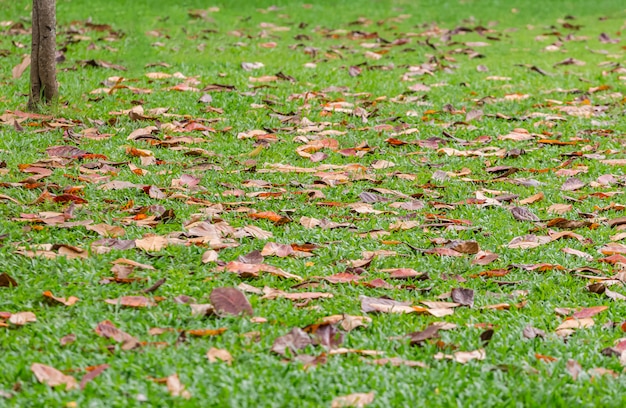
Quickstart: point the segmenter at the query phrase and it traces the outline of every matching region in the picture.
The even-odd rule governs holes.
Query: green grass
[[[600,209],[625,202],[622,194],[606,198],[590,194],[623,190],[624,167],[606,165],[593,156],[577,156],[565,169],[585,168],[576,176],[588,184],[575,192],[559,190],[567,178],[553,173],[573,152],[602,154],[608,159],[625,158],[625,6],[619,1],[523,1],[514,5],[499,1],[320,1],[308,8],[297,2],[140,2],[58,0],[57,41],[67,60],[59,64],[60,102],[47,112],[54,120],[28,119],[17,128],[0,120],[0,193],[19,201],[0,200],[0,268],[18,282],[18,287],[0,287],[0,312],[34,311],[38,322],[0,328],[0,389],[12,397],[0,397],[0,406],[230,406],[329,406],[336,396],[375,391],[373,406],[607,406],[624,406],[626,382],[619,359],[599,353],[625,335],[619,327],[626,318],[626,303],[586,291],[589,280],[576,275],[581,267],[597,268],[608,277],[620,268],[597,261],[604,256],[597,252],[617,231],[605,222],[624,215],[622,208]],[[145,234],[181,233],[193,218],[211,218],[182,198],[152,198],[140,189],[102,190],[100,184],[78,179],[88,173],[81,165],[100,159],[75,160],[41,180],[45,185],[32,189],[20,184],[30,176],[20,166],[48,159],[46,147],[70,144],[118,163],[108,179],[159,187],[169,195],[177,193],[225,206],[217,217],[235,228],[253,225],[273,233],[273,239],[236,238],[237,247],[219,250],[219,262],[230,262],[270,242],[320,245],[312,258],[266,258],[264,262],[309,280],[312,286],[291,288],[298,282],[264,274],[255,279],[242,279],[201,261],[206,245],[171,245],[161,251],[117,250],[80,259],[29,257],[15,253],[19,246],[66,244],[88,249],[101,236],[80,226],[64,228],[14,220],[25,214],[65,211],[69,204],[35,200],[46,190],[58,196],[64,188],[82,186],[81,196],[89,203],[75,206],[73,220],[124,226],[126,239],[139,239]],[[276,338],[333,314],[362,315],[359,295],[410,301],[432,300],[458,286],[475,290],[474,308],[456,308],[451,316],[372,314],[369,326],[346,333],[342,347],[383,352],[385,356],[425,362],[430,368],[375,366],[356,354],[328,355],[326,363],[307,368],[293,356],[285,358],[269,352]],[[489,198],[499,195],[484,189],[519,195],[518,201],[542,191],[546,198],[526,206],[542,220],[555,218],[550,205],[572,203],[573,209],[562,217],[596,221],[599,228],[575,230],[589,241],[563,239],[532,249],[507,249],[511,239],[530,233],[547,234],[547,226],[514,220],[506,207],[457,204],[482,192]],[[320,291],[335,295],[300,307],[286,299],[267,300],[247,293],[256,315],[269,322],[253,324],[248,317],[195,317],[173,298],[184,294],[206,304],[213,288],[243,283],[293,292]],[[29,51],[30,35],[8,33],[16,21],[30,27],[30,2],[0,0],[0,113],[26,109],[29,72],[14,80],[11,71]],[[203,119],[216,133],[161,131],[157,138],[188,136],[205,140],[180,146],[205,149],[204,157],[126,137],[133,131],[156,123],[113,114],[139,104],[148,109],[163,108],[181,117],[158,115],[159,124]],[[361,158],[323,149],[329,156],[318,164],[297,155],[298,136],[315,137],[315,132],[297,133],[297,124],[281,122],[275,113],[299,116],[346,134],[331,135],[343,150],[365,143],[373,149]],[[452,139],[442,147],[466,150],[490,147],[527,150],[519,157],[457,157],[413,144],[395,147],[385,142],[395,130],[376,130],[375,125],[404,125],[420,132],[394,137],[409,142],[447,135],[477,143],[467,146]],[[374,258],[362,281],[381,278],[394,285],[413,285],[415,289],[379,289],[350,284],[331,284],[315,278],[346,271],[347,261],[361,259],[363,251],[396,250],[396,256]],[[470,263],[474,256],[450,257],[418,254],[410,248],[431,248],[435,238],[474,240],[500,258],[485,267]],[[348,207],[319,205],[324,202],[355,203],[371,188],[389,189],[420,198],[426,206],[420,210],[395,209],[388,204],[406,199],[384,194],[391,201],[372,204],[381,215],[357,214]],[[29,366],[39,361],[80,379],[91,365],[111,365],[80,392],[38,383]],[[368,179],[324,185],[317,174],[267,172],[277,163],[302,167],[363,165]],[[224,113],[207,112],[198,92],[169,91],[182,79],[148,79],[146,72],[180,73],[197,79],[197,89],[216,83],[235,86],[235,92],[211,92],[213,106]],[[430,214],[472,222],[469,230],[418,228],[365,239],[357,234],[385,229],[402,218],[426,223]],[[582,308],[600,305],[609,309],[594,317],[595,325],[563,338],[554,333],[561,321],[554,308]],[[128,203],[135,207],[161,205],[177,217],[150,228],[121,223]],[[100,284],[120,256],[154,266],[155,270],[135,270],[143,282]],[[148,297],[164,297],[157,307],[139,309],[111,306],[103,300],[140,293],[162,277],[168,281]],[[93,328],[105,319],[141,341],[166,343],[125,351],[114,341],[97,336]],[[496,333],[485,348],[486,359],[465,364],[433,358],[438,352],[471,351],[484,347],[479,335],[491,324]],[[228,327],[224,335],[177,342],[177,331],[151,337],[149,330],[157,326],[183,330]],[[421,330],[437,320],[459,325],[420,347],[410,345],[406,334]],[[563,146],[497,139],[520,127],[547,139],[590,140]],[[481,271],[542,262],[560,265],[566,269],[535,273],[516,268],[503,278],[474,277]],[[112,76],[124,76],[122,84],[153,91],[138,95],[125,88],[108,94],[91,94]],[[486,167],[513,166],[521,170],[508,179],[534,179],[534,186],[495,180]],[[404,267],[428,273],[429,280],[393,281],[382,269]],[[369,114],[366,123],[359,116],[323,110],[325,102],[349,101]],[[279,140],[258,151],[254,139],[238,139],[238,133],[265,128]],[[153,381],[176,373],[193,398],[172,397],[164,384]],[[354,228],[307,229],[298,222],[302,216],[354,224]],[[293,222],[281,226],[248,217],[248,211],[271,211],[292,217]],[[570,116],[554,109],[559,106],[585,106],[585,99],[601,113],[591,117]],[[202,190],[174,189],[171,182],[186,173],[200,177]],[[234,363],[209,363],[205,354],[212,347],[229,350]],[[125,147],[151,150],[161,164],[144,166]],[[430,62],[439,65],[429,74],[402,80],[408,69]],[[80,298],[74,306],[53,305],[41,295],[48,290],[57,296]],[[263,84],[250,82],[249,78],[280,73],[296,78]],[[276,198],[224,195],[230,190],[283,193]],[[124,65],[125,71],[79,65],[86,59]],[[528,324],[547,332],[546,339],[525,339],[521,332]],[[81,130],[94,127],[112,137],[102,140],[79,138]],[[376,36],[390,42],[405,38],[406,44],[369,49],[361,44],[377,42]],[[525,299],[525,307],[506,310],[480,309],[501,302],[516,304]],[[578,361],[584,372],[575,381],[566,369],[569,359]],[[620,182],[607,187],[588,183],[610,173]],[[567,246],[593,255],[593,262],[560,251]],[[458,173],[467,168],[472,173],[435,181],[435,171]],[[45,125],[60,119],[73,121],[71,132]],[[110,25],[116,35],[91,29],[85,22]],[[466,124],[464,111],[483,110],[483,117]],[[192,18],[188,11],[219,7],[204,18]],[[269,189],[241,185],[251,179],[273,183]],[[264,67],[248,72],[240,68],[243,62],[262,62]],[[311,345],[300,353],[319,356],[327,350]],[[473,30],[442,39],[443,34],[460,26]],[[586,62],[582,65],[553,65],[569,57]],[[367,59],[364,52],[386,50],[379,60]],[[322,200],[301,194],[313,188],[324,193]],[[73,332],[77,339],[63,347],[58,339]],[[350,39],[346,34],[375,33],[374,38]],[[375,169],[377,160],[392,161],[395,167]],[[144,176],[132,172],[127,162],[150,172]],[[592,374],[599,367],[614,371],[616,376]],[[420,83],[431,89],[412,93],[408,87]],[[511,94],[529,95],[525,99],[509,101],[502,99]],[[361,66],[361,75],[350,77],[348,67]],[[621,42],[601,43],[601,32]],[[465,50],[471,48],[484,58],[469,58]],[[193,171],[196,164],[211,164],[210,170]],[[563,120],[545,120],[540,115],[560,115]],[[467,47],[466,42],[485,42],[490,45]],[[537,355],[553,356],[554,362],[543,362]],[[292,95],[310,92],[307,102]],[[476,26],[493,30],[479,36]],[[610,290],[626,293],[620,283]],[[560,41],[556,52],[545,48]],[[402,102],[400,95],[419,98]]]

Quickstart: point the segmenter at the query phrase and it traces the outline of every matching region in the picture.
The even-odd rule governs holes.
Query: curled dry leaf
[[[209,349],[206,355],[210,363],[214,363],[218,361],[222,361],[230,365],[232,363],[233,359],[232,355],[226,350],[212,347],[213,348]]]
[[[191,336],[198,337],[209,337],[218,336],[222,334],[229,329],[225,328],[219,328],[217,329],[194,329],[186,330],[185,333]]]
[[[128,350],[133,349],[139,345],[139,341],[135,338],[127,333],[120,330],[109,320],[105,320],[105,321],[98,323],[94,331],[98,335],[102,337],[115,340],[117,342],[122,343],[122,350]]]
[[[66,306],[71,306],[73,305],[80,300],[80,299],[74,296],[70,296],[69,298],[60,297],[56,297],[49,291],[43,291],[43,296],[54,301],[62,304]]]
[[[65,389],[68,390],[74,389],[78,387],[77,381],[74,377],[64,374],[60,371],[50,366],[38,363],[33,363],[31,366],[31,370],[39,382],[49,385],[51,387],[55,387],[61,385],[65,385]]]

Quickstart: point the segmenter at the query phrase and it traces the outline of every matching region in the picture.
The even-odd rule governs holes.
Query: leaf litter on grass
[[[139,313],[169,314],[177,304],[189,304],[191,318],[211,322],[218,318],[229,328],[199,329],[176,327],[150,329],[150,335],[178,333],[177,348],[189,337],[207,338],[237,331],[236,321],[272,325],[273,339],[262,352],[309,369],[353,353],[379,365],[428,367],[406,356],[370,357],[401,352],[381,344],[381,350],[360,349],[358,342],[384,327],[390,339],[396,334],[385,321],[426,322],[400,340],[420,347],[420,358],[478,364],[489,358],[501,332],[527,338],[584,336],[601,322],[618,338],[617,322],[607,322],[604,312],[621,310],[626,279],[623,238],[623,157],[624,68],[617,62],[625,53],[614,34],[598,33],[604,22],[583,29],[597,38],[586,51],[563,57],[579,40],[574,24],[559,22],[568,35],[539,33],[531,46],[538,52],[560,56],[552,66],[513,55],[505,65],[489,50],[505,39],[515,44],[522,35],[493,23],[487,28],[472,20],[463,26],[404,25],[405,15],[380,21],[376,30],[366,18],[331,29],[319,26],[293,38],[292,27],[279,24],[286,16],[224,34],[229,47],[240,47],[248,62],[239,62],[228,75],[206,75],[201,72],[156,72],[152,65],[139,74],[125,62],[77,58],[69,48],[63,51],[67,69],[89,69],[102,82],[95,88],[80,87],[84,100],[109,104],[111,110],[99,116],[73,115],[64,108],[53,115],[26,114],[13,106],[0,115],[0,129],[48,139],[22,159],[2,161],[2,200],[9,218],[3,225],[12,232],[0,242],[9,253],[31,259],[16,262],[94,262],[119,257],[101,281],[100,312],[109,316],[123,306]],[[98,31],[107,34],[90,44],[114,56],[108,43],[116,44],[125,34],[105,24],[77,21],[60,38],[68,43],[81,43]],[[57,303],[77,309],[89,307],[83,295],[78,287],[49,286],[36,293],[51,301],[39,306],[43,312]],[[120,343],[125,352],[145,344],[106,319],[95,326],[95,335]],[[16,310],[0,314],[0,325],[14,332],[43,323],[33,312]],[[525,322],[525,328],[491,327],[474,337],[466,321],[499,319],[497,313],[508,313]],[[32,370],[39,382],[76,388],[76,380],[51,367],[33,362]],[[563,318],[525,315],[525,308],[545,301],[572,310]],[[31,283],[27,276],[10,270],[0,274],[1,289],[12,294]],[[570,278],[567,289],[580,291],[570,298],[553,296],[539,288],[544,275],[560,284]],[[334,397],[331,406],[363,406],[374,402],[374,392]],[[161,378],[172,397],[193,398],[176,373]],[[602,369],[570,358],[564,369],[573,380]],[[293,311],[333,311],[315,324],[313,317],[286,325],[284,316]],[[226,349],[211,346],[205,356],[210,363],[239,364]],[[192,94],[196,107],[159,105],[175,93]],[[306,63],[277,68],[274,55],[279,49]],[[19,79],[28,61],[9,52],[15,61],[11,77]],[[174,46],[174,40],[155,31],[145,35],[159,37],[156,48]],[[185,257],[177,272],[163,266],[163,258]],[[604,344],[624,364],[626,348]],[[577,88],[564,88],[564,72],[579,79]],[[187,18],[209,20],[207,10],[192,10]],[[81,390],[106,368],[101,368],[81,381]],[[12,22],[7,36],[25,35]],[[530,87],[519,78],[531,78],[542,86]],[[393,86],[370,88],[370,79]],[[199,298],[171,292],[183,288]],[[470,68],[471,79],[457,84]],[[548,319],[553,326],[533,327]]]

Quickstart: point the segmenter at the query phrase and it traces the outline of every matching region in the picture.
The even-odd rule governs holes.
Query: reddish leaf
[[[585,308],[580,310],[574,313],[571,317],[576,319],[589,318],[590,318],[598,314],[607,309],[608,309],[608,306],[593,306],[595,307]]]
[[[119,305],[129,307],[133,307],[137,308],[146,307],[156,306],[156,302],[149,298],[142,296],[123,296],[116,299],[105,299],[105,302],[112,305]]]
[[[351,273],[341,272],[343,273],[339,273],[329,276],[328,276],[323,279],[329,282],[335,284],[340,283],[348,283],[355,282],[363,278],[362,276],[350,274]]]
[[[129,350],[138,346],[139,344],[138,340],[132,336],[118,329],[111,321],[105,320],[97,325],[95,329],[95,333],[99,336],[115,340],[114,341],[122,343],[122,349]]]
[[[83,376],[80,382],[80,389],[83,390],[89,382],[96,378],[97,377],[105,370],[110,367],[108,364],[103,364],[94,367],[89,370],[89,372]]]
[[[76,204],[84,204],[88,202],[88,201],[78,196],[71,194],[62,194],[54,197],[52,201],[56,203],[61,203],[72,202]]]
[[[210,297],[211,304],[215,307],[216,312],[220,315],[241,315],[239,314],[253,315],[253,310],[249,302],[243,293],[238,290],[238,289],[230,287],[223,287],[221,288],[216,288],[211,292]]]

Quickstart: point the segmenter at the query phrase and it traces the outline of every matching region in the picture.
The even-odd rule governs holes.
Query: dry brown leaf
[[[74,389],[78,387],[77,381],[74,377],[64,374],[60,371],[50,366],[38,363],[33,363],[31,366],[31,370],[39,382],[49,385],[51,387],[55,387],[61,385],[65,385],[65,389],[68,390]]]
[[[51,299],[66,306],[71,306],[73,305],[80,300],[79,298],[72,296],[66,299],[67,298],[60,297],[56,297],[49,291],[43,291],[43,296],[49,299]]]
[[[213,348],[209,349],[206,355],[210,363],[214,363],[218,361],[222,361],[230,365],[232,363],[233,359],[232,355],[228,351],[224,349],[220,349],[212,347]]]

